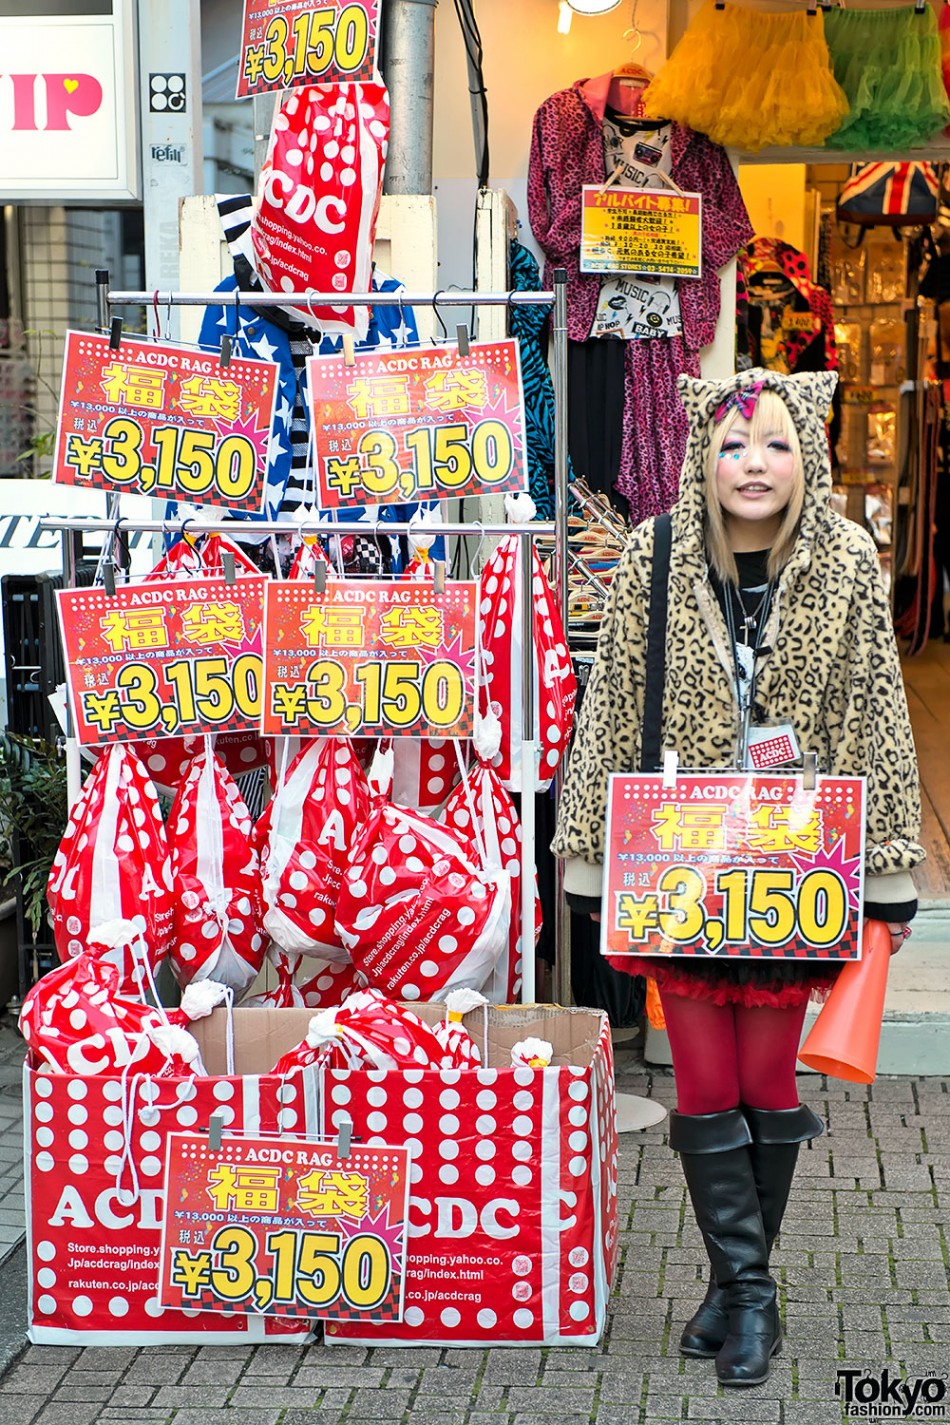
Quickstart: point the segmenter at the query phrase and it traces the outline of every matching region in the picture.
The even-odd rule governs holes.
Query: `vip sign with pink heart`
[[[0,14],[0,174],[6,201],[36,197],[46,200],[133,198],[138,196],[135,86],[134,27],[131,0],[114,0],[109,14],[67,15],[62,13],[46,15]]]

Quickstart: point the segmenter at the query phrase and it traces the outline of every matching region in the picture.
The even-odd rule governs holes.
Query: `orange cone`
[[[864,927],[862,959],[844,965],[798,1055],[799,1060],[809,1068],[849,1082],[868,1084],[874,1082],[890,958],[890,934],[884,922],[869,920]]]

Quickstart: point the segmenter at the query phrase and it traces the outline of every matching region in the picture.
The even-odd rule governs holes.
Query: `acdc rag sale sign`
[[[53,482],[256,512],[262,509],[266,463],[278,381],[276,363],[235,358],[223,369],[217,356],[198,350],[124,337],[118,350],[112,349],[106,336],[68,331],[53,470]]]
[[[525,491],[529,487],[524,445],[524,408],[518,343],[507,341],[473,344],[465,357],[452,345],[361,355],[349,367],[342,356],[320,356],[307,359],[315,447],[314,462],[320,508],[333,509],[365,504],[398,503]]]
[[[802,776],[766,776],[722,773],[679,777],[667,788],[659,774],[619,774],[609,779],[602,951],[609,955],[677,955],[837,961],[860,958],[864,851],[864,778],[818,777],[814,789],[805,789]]]
[[[477,583],[451,580],[440,595],[429,581],[382,581],[330,579],[323,594],[304,580],[271,581],[266,587],[263,732],[268,735],[395,736],[471,737],[474,725]]]
[[[353,1147],[345,1159],[338,1156],[335,1144],[288,1138],[225,1137],[219,1149],[210,1148],[208,1134],[170,1134],[167,1145],[159,1296],[163,1306],[184,1309],[391,1322],[402,1320],[405,1230],[409,1179],[409,1151],[403,1147]]]
[[[221,732],[256,732],[261,712],[262,628],[265,576],[238,577],[232,584],[218,577],[190,581],[158,580],[122,587],[111,596],[101,588],[68,590],[57,593],[66,660],[70,706],[81,745]]]

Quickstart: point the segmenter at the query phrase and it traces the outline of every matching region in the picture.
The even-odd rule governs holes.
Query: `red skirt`
[[[609,956],[609,963],[617,969],[633,975],[644,975],[655,980],[660,991],[721,1005],[734,1004],[750,1007],[786,1008],[801,1005],[813,997],[824,998],[836,980],[842,964],[831,962],[732,959],[728,962],[687,957],[647,957]]]

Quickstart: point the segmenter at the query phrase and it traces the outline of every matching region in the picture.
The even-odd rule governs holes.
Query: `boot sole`
[[[686,1348],[682,1346],[679,1347],[679,1353],[683,1356],[688,1358],[711,1359],[717,1355],[722,1343],[720,1345],[709,1349]]]

